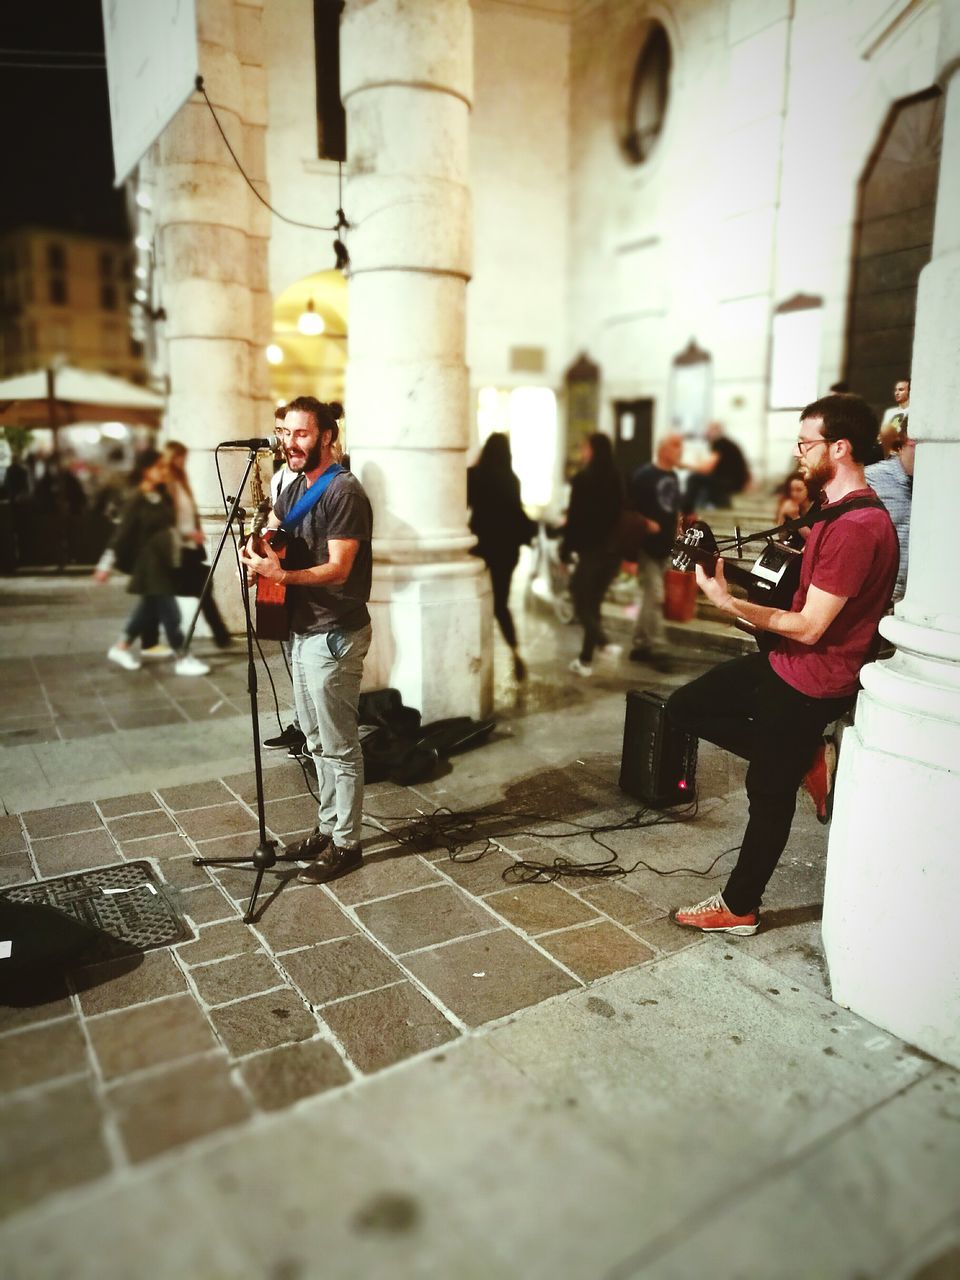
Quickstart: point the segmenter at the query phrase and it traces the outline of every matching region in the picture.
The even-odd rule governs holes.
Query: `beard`
[[[820,491],[836,476],[836,465],[825,450],[824,455],[819,461],[813,464],[804,461],[804,465],[801,469],[809,491],[812,497],[815,491]]]
[[[320,464],[322,450],[319,438],[306,453],[299,449],[292,449],[284,446],[284,454],[287,465],[293,470],[309,472],[316,469]]]

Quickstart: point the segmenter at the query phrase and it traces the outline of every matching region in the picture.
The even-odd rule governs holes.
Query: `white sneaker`
[[[581,662],[579,658],[575,658],[569,665],[569,670],[576,675],[585,678],[592,676],[592,667]]]
[[[609,643],[599,647],[597,651],[601,657],[608,659],[616,659],[620,657],[623,651],[623,647],[619,644],[613,643]]]
[[[125,648],[119,644],[115,644],[108,650],[107,659],[128,670],[136,670],[140,669],[140,663],[129,648]]]
[[[146,659],[165,659],[173,656],[174,650],[166,644],[160,642],[152,646],[145,648],[141,648],[141,660]]]
[[[175,674],[183,676],[201,676],[206,674],[210,671],[210,667],[199,659],[189,654],[187,654],[177,659],[175,666]]]

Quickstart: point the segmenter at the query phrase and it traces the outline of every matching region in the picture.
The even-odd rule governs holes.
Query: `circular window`
[[[658,22],[653,22],[634,68],[623,147],[626,155],[633,164],[643,164],[651,157],[663,129],[668,105],[672,59],[670,44],[665,28]]]

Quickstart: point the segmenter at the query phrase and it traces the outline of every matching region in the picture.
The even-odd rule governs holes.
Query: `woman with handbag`
[[[108,650],[107,659],[127,670],[138,670],[141,664],[132,649],[135,641],[151,634],[156,638],[162,623],[172,651],[177,654],[176,673],[185,676],[204,675],[210,670],[207,665],[186,652],[176,597],[176,576],[180,561],[180,544],[172,501],[165,488],[168,471],[161,454],[151,448],[138,453],[131,479],[136,488],[125,508],[118,527],[94,574],[95,581],[102,583],[107,581],[114,566],[130,575],[128,591],[140,597],[126,624],[123,636]]]
[[[166,488],[172,501],[180,544],[180,561],[176,576],[176,595],[196,598],[200,596],[208,571],[204,538],[194,497],[186,470],[187,446],[177,441],[168,441],[161,452],[167,471]],[[211,591],[203,599],[201,609],[218,648],[226,648],[233,643]],[[143,657],[158,658],[170,656],[170,650],[159,642],[159,630],[155,628],[143,635],[141,652]]]

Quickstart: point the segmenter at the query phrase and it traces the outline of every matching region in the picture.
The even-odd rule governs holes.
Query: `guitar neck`
[[[692,563],[698,563],[713,573],[718,560],[723,560],[725,576],[728,582],[745,587],[753,580],[750,571],[745,569],[736,561],[724,557],[717,551],[677,542],[674,547],[674,556],[681,555]]]

